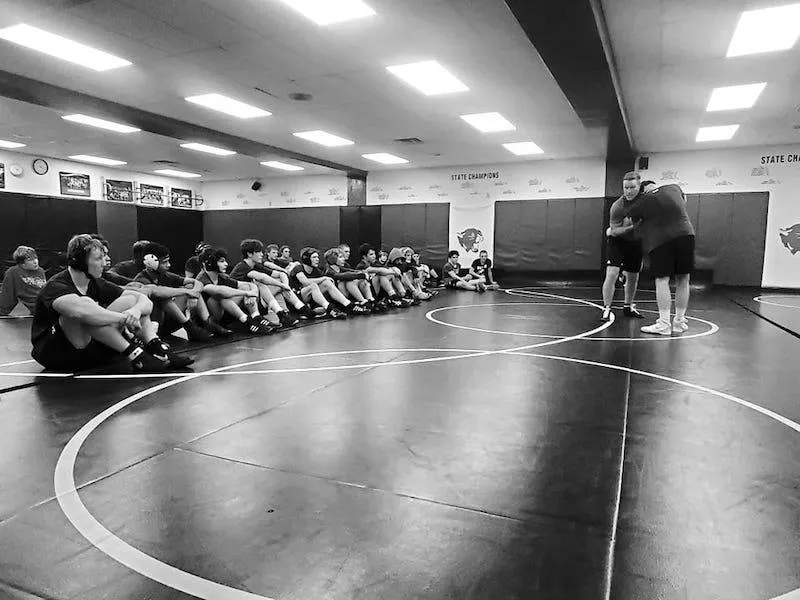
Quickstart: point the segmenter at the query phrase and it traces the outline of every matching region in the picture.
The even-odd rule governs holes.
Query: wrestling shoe
[[[635,303],[630,305],[623,308],[623,312],[624,316],[638,319],[642,319],[645,317],[637,311]]]
[[[668,321],[663,321],[659,318],[653,325],[641,327],[642,332],[650,334],[655,334],[664,336],[668,336],[672,334],[672,327]]]
[[[203,323],[203,327],[207,330],[213,334],[218,337],[227,337],[233,334],[233,331],[224,327],[217,322],[212,316],[209,320]]]
[[[688,331],[689,328],[687,319],[685,317],[681,318],[675,317],[673,320],[673,329],[675,332],[682,333]]]
[[[181,369],[187,367],[195,362],[192,358],[174,353],[169,345],[158,338],[155,338],[143,346],[146,352],[158,359],[168,362],[168,368],[172,368]]]
[[[336,308],[333,304],[329,304],[325,314],[331,318],[339,320],[343,320],[347,318],[347,314],[343,312]]]
[[[281,311],[276,314],[280,322],[280,327],[286,329],[297,327],[299,320],[291,315],[286,311]]]
[[[210,331],[198,325],[190,320],[183,324],[182,326],[185,330],[190,341],[206,341],[212,338],[214,334]]]
[[[136,373],[155,373],[167,371],[169,364],[169,360],[163,360],[150,354],[139,347],[133,350],[129,357],[131,369]]]
[[[601,319],[604,321],[609,321],[611,318],[611,306],[607,306],[603,308],[602,315]]]

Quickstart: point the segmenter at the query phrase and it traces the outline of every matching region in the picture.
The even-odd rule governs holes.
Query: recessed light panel
[[[141,131],[140,129],[127,125],[80,114],[75,114],[71,115],[62,116],[62,119],[69,121],[91,126],[113,131],[120,133],[129,133]]]
[[[116,160],[97,156],[87,155],[72,155],[67,158],[78,161],[108,166],[119,166],[127,164],[125,161]]]
[[[542,154],[543,150],[538,145],[533,142],[519,142],[515,143],[511,143],[503,144],[504,147],[515,155],[527,155]]]
[[[299,132],[292,134],[295,136],[319,144],[330,147],[336,147],[340,146],[353,145],[355,142],[329,133],[324,131],[316,130],[315,131]]]
[[[261,165],[275,169],[286,171],[301,171],[305,169],[300,166],[284,163],[277,161],[265,161],[260,163]]]
[[[104,71],[131,65],[131,62],[121,58],[74,41],[25,24],[12,26],[0,30],[0,38],[49,55],[70,62],[98,71]]]
[[[719,111],[751,108],[755,103],[766,86],[766,82],[753,84],[714,88],[706,110],[709,111]]]
[[[242,119],[270,116],[272,113],[267,111],[244,103],[220,94],[212,93],[197,96],[185,97],[186,101]]]
[[[785,50],[792,48],[800,35],[800,4],[796,3],[787,5],[743,12],[737,25],[727,52],[727,57],[733,57],[752,54]]]
[[[319,25],[328,25],[374,15],[375,11],[361,0],[281,0],[285,3]]]
[[[736,125],[701,127],[698,131],[696,138],[696,142],[715,141],[730,140],[735,134],[739,127],[737,123]]]
[[[383,164],[389,165],[396,164],[405,164],[409,162],[409,161],[403,158],[387,153],[373,153],[369,154],[363,154],[362,157],[369,160]]]
[[[410,85],[428,96],[467,91],[470,89],[436,61],[431,60],[395,66],[388,66],[387,70]]]
[[[181,178],[199,178],[203,175],[194,173],[171,169],[159,169],[153,172],[163,175]]]
[[[489,113],[485,113],[466,115],[461,116],[462,119],[480,131],[486,133],[515,130],[517,128],[507,120],[499,113],[494,112]]]
[[[4,140],[0,140],[0,148],[12,149],[24,147],[26,146],[26,144],[15,142],[8,141]]]
[[[199,143],[185,143],[180,145],[183,148],[202,152],[222,156],[226,156],[235,155],[237,152],[216,147]]]

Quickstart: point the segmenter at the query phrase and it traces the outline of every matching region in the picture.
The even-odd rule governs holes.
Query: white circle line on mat
[[[80,533],[97,548],[116,561],[141,574],[174,589],[208,600],[270,600],[266,597],[225,586],[186,572],[166,564],[130,546],[103,527],[88,511],[80,499],[74,481],[74,467],[78,452],[90,434],[106,420],[129,405],[156,392],[204,375],[194,374],[181,379],[165,382],[126,398],[98,415],[82,427],[70,440],[60,455],[54,474],[56,497],[63,512]],[[547,342],[543,344],[497,351],[472,351],[460,349],[437,350],[448,352],[470,352],[459,357],[484,356],[490,354],[508,354],[569,362],[621,371],[683,385],[736,403],[782,423],[800,433],[800,424],[772,411],[726,393],[678,379],[627,367],[574,358],[529,353],[524,350],[551,344]],[[432,349],[378,349],[374,350],[348,351],[273,358],[219,368],[228,369],[277,360],[315,356],[389,351],[394,352],[432,351]],[[773,600],[795,600],[800,588]],[[380,362],[377,366],[388,364]]]
[[[686,340],[699,338],[709,336],[715,334],[719,331],[719,326],[713,322],[697,317],[687,315],[686,318],[691,321],[697,321],[708,326],[707,330],[702,332],[691,334],[680,334],[674,337],[670,336],[632,337],[590,337],[582,338],[588,341],[617,342],[629,341],[632,342],[648,342],[663,341]],[[539,294],[539,292],[527,291],[522,288],[510,288],[503,291],[511,296],[529,298],[533,298],[528,294]],[[537,337],[549,337],[544,335],[505,332],[486,330],[482,330],[488,333]],[[439,323],[458,328],[466,328],[468,327],[437,321]],[[582,299],[572,298],[572,300],[579,301],[583,301]],[[645,312],[656,312],[642,309]],[[535,305],[539,303],[531,303]]]
[[[782,307],[796,309],[800,309],[800,304],[794,305],[780,303],[776,302],[772,302],[764,299],[764,298],[773,299],[771,298],[786,299],[795,299],[800,301],[800,296],[765,296],[761,295],[753,298],[753,300],[759,303],[772,306]]]
[[[56,498],[63,513],[81,535],[107,556],[146,577],[176,590],[207,600],[269,600],[268,598],[226,586],[178,569],[140,551],[114,535],[92,516],[81,500],[75,484],[74,469],[78,454],[89,435],[106,420],[131,404],[154,393],[193,379],[202,377],[204,372],[161,383],[124,399],[100,413],[83,426],[68,442],[59,456],[54,473],[54,483]],[[408,352],[416,349],[378,349],[319,353],[264,359],[213,369],[217,372],[280,360],[372,352]],[[526,350],[559,344],[582,336],[591,335],[611,325],[613,319],[601,326],[569,338],[513,348],[509,350]],[[442,358],[449,360],[499,354],[506,350],[491,350],[474,352]],[[389,366],[393,363],[374,363],[374,367]],[[423,359],[415,362],[431,362],[435,359]],[[464,352],[460,350],[448,349],[447,352]],[[417,349],[428,352],[432,349]],[[403,364],[411,364],[411,360]]]

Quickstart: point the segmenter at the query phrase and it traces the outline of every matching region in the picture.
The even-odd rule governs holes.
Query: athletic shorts
[[[637,273],[641,271],[642,261],[643,256],[641,242],[625,240],[617,237],[609,236],[607,242],[607,260],[606,265],[620,268],[623,272]]]
[[[667,277],[673,275],[682,275],[689,274],[694,270],[695,258],[695,238],[692,234],[673,239],[651,251],[649,255],[651,272],[654,278]]]
[[[49,370],[68,371],[72,372],[92,369],[110,363],[121,355],[111,348],[93,340],[83,349],[76,348],[68,339],[59,325],[55,325],[46,335],[40,338],[34,343],[31,355],[36,361]]]

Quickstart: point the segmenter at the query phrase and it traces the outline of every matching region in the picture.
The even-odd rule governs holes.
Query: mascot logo
[[[478,245],[485,239],[482,233],[479,229],[473,228],[468,228],[460,232],[457,233],[457,239],[462,248],[468,252],[473,252],[477,253],[479,250]]]
[[[782,243],[786,248],[793,255],[798,252],[800,252],[800,223],[799,223],[785,229],[780,229],[779,235]]]

